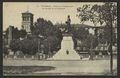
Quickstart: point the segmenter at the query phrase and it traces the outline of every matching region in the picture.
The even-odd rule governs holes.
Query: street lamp
[[[40,43],[40,39],[38,39],[38,56],[39,54],[38,58],[40,61],[40,51],[39,47]]]
[[[109,4],[109,11],[110,18],[109,19],[110,31],[111,36],[110,39],[110,56],[111,54],[110,61],[110,68],[112,76],[113,74],[113,55],[112,46],[113,40],[112,35],[113,37],[113,32],[112,27],[113,29],[112,24],[113,26],[112,19],[112,15],[111,8],[110,7],[113,6]]]
[[[48,54],[49,52],[49,59],[51,56],[50,45],[50,43],[48,43],[49,50]]]
[[[38,49],[39,57],[39,61],[41,58],[40,59],[41,55],[43,60],[43,52],[41,52],[41,45],[40,47],[41,44],[40,39],[44,37],[42,35],[38,35]]]

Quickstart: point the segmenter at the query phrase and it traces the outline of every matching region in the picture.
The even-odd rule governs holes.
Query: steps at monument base
[[[79,60],[80,58],[79,54],[78,54],[74,51],[69,51],[69,54],[66,54],[66,52],[62,50],[60,50],[56,55],[49,59],[54,60]]]
[[[64,36],[62,41],[61,44],[61,50],[60,50],[52,57],[47,59],[50,60],[80,60],[80,58],[79,54],[75,51],[73,47],[74,47],[74,42],[73,44],[72,36],[70,35],[68,36]],[[66,51],[70,51],[69,52],[67,55]]]

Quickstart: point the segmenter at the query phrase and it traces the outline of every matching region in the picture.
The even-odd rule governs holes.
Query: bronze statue
[[[70,16],[69,14],[66,22],[67,26],[66,31],[69,32],[71,31],[71,21]]]

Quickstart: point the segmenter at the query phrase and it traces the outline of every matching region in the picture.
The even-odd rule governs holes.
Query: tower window
[[[26,21],[29,21],[29,17],[25,18],[28,20]]]
[[[23,17],[23,21],[25,21],[25,17]]]
[[[23,17],[23,21],[29,21],[31,19],[28,17]]]

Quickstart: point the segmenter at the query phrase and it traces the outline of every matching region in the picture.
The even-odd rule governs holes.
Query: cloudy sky
[[[22,24],[22,16],[21,18],[22,14],[20,14],[27,11],[27,10],[32,13],[34,14],[34,21],[35,23],[36,19],[40,17],[46,19],[46,20],[50,20],[54,23],[52,24],[59,23],[65,23],[66,19],[67,21],[67,16],[70,15],[71,19],[71,23],[80,23],[80,19],[79,21],[78,17],[76,17],[77,11],[76,9],[79,7],[80,7],[85,4],[92,4],[90,5],[97,4],[103,4],[99,2],[96,3],[94,2],[89,3],[91,2],[87,3],[87,2],[82,3],[84,2],[58,2],[60,3],[54,2],[49,3],[47,2],[4,2],[3,5],[3,30],[4,30],[10,25],[17,27],[20,29]],[[93,25],[93,23],[89,22],[84,23],[88,25]]]

